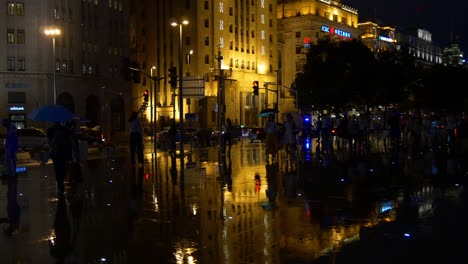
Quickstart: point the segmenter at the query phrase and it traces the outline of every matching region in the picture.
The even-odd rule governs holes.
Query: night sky
[[[376,21],[380,24],[385,25],[394,26],[398,28],[402,28],[418,26],[423,28],[432,33],[432,39],[433,43],[443,48],[452,40],[458,42],[466,58],[468,54],[468,19],[466,16],[468,13],[468,0],[442,0],[438,1],[432,0],[342,0],[341,2],[354,8],[358,9],[360,22],[371,20]]]

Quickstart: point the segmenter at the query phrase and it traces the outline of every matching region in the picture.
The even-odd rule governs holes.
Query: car
[[[18,137],[18,144],[20,149],[30,149],[38,147],[44,147],[48,146],[48,140],[46,132],[42,129],[31,127],[26,128],[18,129],[17,133]]]
[[[249,137],[251,141],[252,142],[256,140],[260,140],[262,143],[265,139],[265,135],[264,128],[258,127],[254,128],[250,128],[249,135]]]

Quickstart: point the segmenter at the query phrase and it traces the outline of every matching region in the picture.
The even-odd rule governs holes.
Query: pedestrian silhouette
[[[223,126],[223,142],[225,152],[226,150],[226,146],[229,148],[227,149],[229,156],[230,154],[232,143],[232,123],[230,118],[228,118],[225,120],[225,124]]]
[[[55,173],[57,188],[57,193],[59,196],[64,194],[64,180],[67,174],[67,165],[72,159],[72,137],[70,129],[62,125],[60,122],[56,122],[54,125],[47,130],[47,135],[49,142],[50,150],[50,154],[53,162]]]
[[[2,120],[2,124],[5,128],[6,132],[4,143],[5,161],[6,171],[8,177],[16,177],[16,156],[18,149],[18,141],[17,128],[12,124],[10,120],[6,118]]]
[[[140,166],[143,166],[144,161],[143,158],[143,133],[141,124],[139,120],[138,113],[139,112],[132,112],[132,113],[128,121],[129,122],[130,132],[130,142],[131,162],[133,167],[134,167],[136,162],[136,157],[134,156],[137,156]]]

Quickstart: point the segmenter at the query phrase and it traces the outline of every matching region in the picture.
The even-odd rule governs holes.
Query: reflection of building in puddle
[[[286,258],[289,256],[300,257],[306,260],[316,259],[325,254],[335,252],[339,252],[342,246],[346,244],[359,239],[360,224],[358,222],[352,223],[343,223],[327,225],[322,218],[321,214],[315,206],[306,206],[307,209],[304,215],[304,206],[289,206],[286,213],[285,211],[282,227],[282,233],[280,241],[281,253]]]

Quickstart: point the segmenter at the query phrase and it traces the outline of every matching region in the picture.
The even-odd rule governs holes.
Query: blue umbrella
[[[59,105],[44,105],[46,106],[41,106],[33,110],[28,114],[28,118],[34,121],[38,121],[59,122],[65,122],[77,116],[69,110],[63,106]]]

